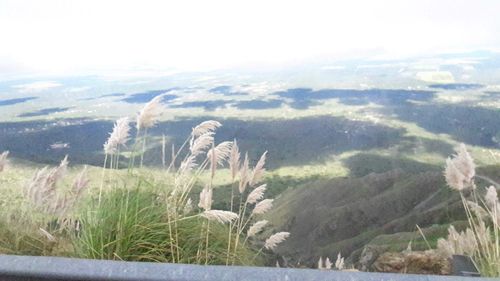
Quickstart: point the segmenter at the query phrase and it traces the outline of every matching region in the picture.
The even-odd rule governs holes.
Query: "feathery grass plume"
[[[238,170],[240,166],[240,154],[236,139],[235,139],[231,148],[231,151],[229,159],[229,165],[231,173],[232,178],[232,182],[234,182],[238,173]]]
[[[207,157],[210,161],[211,162],[211,166],[215,168],[218,164],[218,166],[223,166],[230,156],[232,149],[233,142],[227,141],[226,141],[219,144],[214,148],[210,149],[207,153]],[[216,162],[212,163],[212,158],[214,158]],[[214,153],[215,151],[215,157],[212,157],[212,153]]]
[[[479,246],[476,239],[476,234],[469,228],[459,233],[452,225],[448,229],[448,236],[446,242],[441,242],[441,247],[442,247],[441,251],[444,253],[448,252],[448,253],[464,255],[473,256]]]
[[[207,184],[204,189],[200,192],[200,197],[198,206],[206,211],[207,211],[211,209],[212,201],[212,194],[213,192],[209,185]]]
[[[456,149],[457,154],[452,157],[447,159],[445,169],[444,175],[448,186],[459,191],[463,190],[469,187],[474,187],[473,183],[473,179],[475,175],[475,166],[474,162],[472,158],[468,152],[464,144],[460,144]]]
[[[279,232],[270,236],[265,242],[265,243],[264,247],[269,250],[273,251],[278,245],[279,244],[286,240],[290,235],[290,233],[288,232]]]
[[[192,155],[196,156],[202,153],[212,145],[214,141],[213,132],[208,132],[194,139],[190,142],[190,151]]]
[[[466,178],[460,171],[456,166],[454,162],[450,157],[446,161],[446,165],[444,173],[446,181],[446,182],[450,188],[460,191],[461,191],[466,188],[465,187]]]
[[[162,136],[162,155],[161,153],[162,166],[165,167],[166,165],[166,138],[164,134]],[[173,149],[172,150],[173,152]],[[173,157],[172,158],[173,160]]]
[[[325,269],[330,270],[332,269],[333,264],[328,257],[325,259],[324,265],[325,263]]]
[[[448,229],[448,239],[451,241],[458,241],[460,235],[453,225],[451,225]]]
[[[248,184],[250,175],[248,174],[250,173],[249,166],[249,162],[248,153],[246,153],[245,156],[243,163],[241,166],[239,172],[240,174],[239,191],[241,195],[245,190]]]
[[[74,196],[79,197],[82,193],[87,187],[90,180],[87,175],[87,166],[85,166],[83,170],[78,174],[73,183],[72,187],[72,191]]]
[[[78,174],[73,183],[72,188],[70,193],[59,191],[57,187],[58,182],[63,178],[66,173],[68,164],[67,155],[61,162],[59,166],[49,170],[48,166],[38,171],[28,185],[25,193],[26,197],[33,203],[35,207],[44,212],[61,217],[65,215],[78,201],[83,192],[87,187],[89,181],[87,177],[87,171],[86,167]]]
[[[475,214],[476,217],[482,220],[486,219],[488,215],[487,211],[482,207],[480,205],[473,201],[468,200],[466,202],[471,211]]]
[[[196,156],[194,155],[190,155],[190,156],[183,160],[179,167],[179,173],[180,175],[184,175],[188,173],[194,169],[197,165],[196,160]]]
[[[268,221],[266,220],[260,220],[262,221],[258,221],[251,226],[250,227],[247,232],[247,237],[252,237],[254,236],[263,230],[263,228],[267,225]]]
[[[105,153],[105,157],[103,167],[99,192],[99,202],[102,195],[102,191],[104,184],[105,171],[107,164],[108,160],[108,156],[111,156],[110,168],[113,168],[113,156],[118,153],[120,146],[125,146],[129,139],[130,129],[130,122],[128,117],[124,117],[118,119],[115,123],[112,132],[108,135],[110,135],[106,142],[104,143],[103,148]],[[117,155],[116,163],[119,159],[119,155]],[[116,166],[118,169],[118,162]]]
[[[5,151],[1,154],[0,155],[0,172],[2,172],[5,168],[7,164],[8,161],[7,158],[9,154],[9,151]]]
[[[104,149],[105,153],[109,155],[117,153],[119,146],[125,146],[128,140],[129,140],[130,128],[129,124],[130,122],[128,117],[124,117],[117,120],[114,125],[113,130],[104,145]]]
[[[469,228],[468,227],[462,235],[461,234],[462,238],[460,242],[461,244],[461,248],[463,249],[464,253],[470,255],[468,256],[473,256],[478,248],[479,246],[478,242],[476,239],[476,234]]]
[[[192,212],[193,208],[193,204],[191,198],[188,198],[188,199],[185,205],[184,204],[183,213],[185,215],[187,215]]]
[[[61,227],[75,227],[75,226],[79,227],[79,225],[74,225],[75,221],[70,219],[64,218],[76,204],[81,196],[82,192],[78,194],[65,194],[58,192],[56,195],[56,199],[49,204],[45,210],[47,213],[52,214],[58,216],[58,221]],[[78,222],[75,223],[78,224]]]
[[[468,182],[471,182],[472,180],[475,175],[475,167],[476,167],[473,159],[468,152],[466,148],[465,144],[461,143],[456,149],[457,154],[455,158],[454,159],[455,165],[465,177]]]
[[[267,152],[268,151],[264,152],[254,168],[252,172],[252,175],[249,181],[250,186],[253,186],[261,181],[262,177],[265,172],[265,168],[264,167],[266,159]]]
[[[59,166],[50,170],[47,166],[37,172],[29,183],[26,190],[26,195],[37,207],[47,206],[47,202],[48,203],[55,198],[56,187],[57,183],[65,174],[67,170],[68,160],[67,161],[68,156],[66,156],[61,162]]]
[[[262,199],[266,190],[266,184],[264,184],[256,188],[248,195],[247,199],[247,203],[249,204],[253,204]]]
[[[192,133],[191,134],[193,138],[196,138],[202,135],[213,132],[214,131],[218,128],[222,126],[220,122],[212,120],[208,120],[201,123],[192,129]]]
[[[317,269],[324,269],[323,262],[323,260],[321,256],[320,257],[318,261]]]
[[[344,258],[342,257],[340,251],[337,257],[337,259],[335,263],[335,268],[339,270],[343,270],[345,265],[344,262]]]
[[[497,234],[491,235],[491,232],[489,227],[487,227],[484,221],[478,221],[480,222],[475,225],[475,230],[476,242],[480,244],[481,248],[491,247],[492,248],[498,249],[498,244],[499,242]],[[496,254],[496,264],[500,263],[500,257],[498,251]],[[498,231],[499,224],[497,223],[495,227],[497,228],[493,231],[499,232]],[[500,272],[498,272],[496,276],[500,276]],[[497,268],[497,270],[500,269],[500,268]]]
[[[42,202],[44,195],[47,191],[47,181],[48,167],[44,167],[36,172],[28,184],[25,191],[25,196],[29,199],[36,205],[42,205]]]
[[[56,182],[62,178],[67,172],[67,168],[69,163],[67,154],[60,163],[60,165],[52,170],[49,174],[49,177],[48,177],[50,181]]]
[[[165,94],[162,94],[155,97],[145,105],[139,113],[136,122],[137,122],[136,127],[138,131],[149,128],[153,127],[158,121],[158,119],[161,113],[162,106],[161,102]]]
[[[263,214],[270,210],[272,208],[274,199],[265,199],[256,204],[255,208],[253,210],[252,215],[256,215]]]
[[[239,217],[236,213],[228,211],[220,210],[207,210],[202,213],[202,216],[212,221],[217,221],[223,224],[231,222],[235,220]]]
[[[498,196],[496,188],[493,186],[489,186],[491,187],[486,188],[487,191],[485,195],[485,201],[487,205],[491,210],[495,210],[497,207],[499,200],[498,201]]]
[[[437,253],[441,256],[445,258],[451,258],[455,253],[454,247],[453,246],[451,242],[443,238],[439,238],[437,241]]]
[[[206,148],[210,147],[213,142],[213,138],[207,143],[207,136],[213,136],[215,130],[222,125],[219,122],[211,120],[207,121],[204,121],[192,129],[192,131],[190,135],[180,147],[176,153],[172,144],[172,157],[171,162],[167,170],[168,172],[175,165],[175,161],[181,151],[183,151],[184,147],[188,144],[190,149],[191,154],[197,155],[203,152]],[[206,135],[204,140],[197,140],[200,142],[195,146],[195,140],[201,136]],[[203,143],[205,143],[205,148]]]

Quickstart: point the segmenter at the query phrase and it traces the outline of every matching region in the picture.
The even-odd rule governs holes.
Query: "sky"
[[[164,71],[189,71],[243,67],[263,67],[322,59],[377,58],[394,59],[421,55],[482,49],[497,49],[500,45],[500,21],[496,19],[500,10],[500,1],[494,0],[390,0],[306,1],[253,0],[249,1],[229,0],[173,0],[169,1],[87,0],[0,0],[0,75],[79,73],[91,74],[95,72],[138,69],[160,69]]]

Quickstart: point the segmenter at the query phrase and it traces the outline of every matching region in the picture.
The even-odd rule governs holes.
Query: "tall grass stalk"
[[[142,148],[140,156],[140,168],[144,167],[143,166],[144,155],[146,152],[146,145],[148,133],[146,128],[144,131],[144,133],[142,139]]]
[[[102,170],[101,179],[101,183],[100,183],[98,199],[99,205],[100,205],[102,195],[104,184],[106,168],[106,166],[108,158],[108,154],[106,153],[105,155],[104,162]]]

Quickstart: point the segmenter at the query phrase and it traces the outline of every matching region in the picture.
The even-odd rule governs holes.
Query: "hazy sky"
[[[317,1],[229,0],[225,1],[211,0],[148,1],[66,0],[0,0],[0,74],[16,74],[29,72],[48,73],[76,73],[110,69],[155,68],[200,69],[240,66],[273,65],[323,57],[339,58],[372,57],[395,58],[420,54],[500,47],[500,0],[461,0],[399,0],[389,1],[379,0]]]

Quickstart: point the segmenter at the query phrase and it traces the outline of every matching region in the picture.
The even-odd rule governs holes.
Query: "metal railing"
[[[230,266],[209,266],[138,262],[130,262],[99,260],[93,260],[53,257],[12,256],[7,255],[0,255],[0,280],[5,281],[71,280],[88,281],[108,280],[125,281],[234,281],[263,281],[267,280],[286,281],[380,281],[461,281],[495,280],[494,279],[466,277],[378,273],[315,270],[311,269],[300,269]]]

